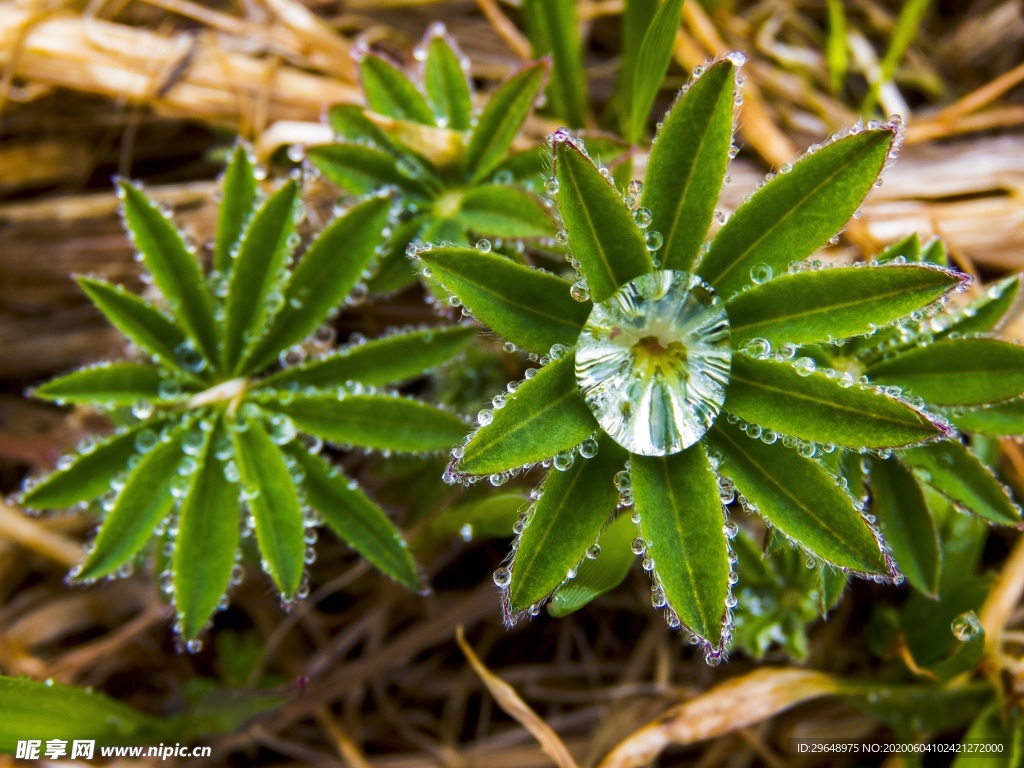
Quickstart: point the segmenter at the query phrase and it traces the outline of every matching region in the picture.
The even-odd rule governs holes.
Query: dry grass
[[[449,543],[421,555],[436,587],[428,598],[406,594],[373,574],[341,545],[324,536],[312,574],[315,595],[290,614],[282,614],[265,578],[250,574],[198,656],[179,656],[169,636],[168,615],[150,575],[74,590],[62,582],[93,524],[79,515],[40,519],[5,504],[0,507],[0,672],[95,686],[147,711],[164,714],[182,705],[189,682],[227,674],[213,649],[220,638],[247,637],[259,651],[238,696],[258,697],[260,685],[288,692],[281,709],[213,740],[215,763],[264,764],[291,762],[360,766],[541,766],[573,760],[580,765],[644,765],[667,745],[700,743],[680,752],[699,766],[788,765],[781,748],[789,735],[870,734],[873,723],[838,702],[800,703],[834,689],[834,674],[864,674],[862,611],[874,600],[899,600],[899,595],[860,584],[812,638],[812,673],[773,666],[744,678],[755,666],[743,657],[712,671],[651,613],[642,578],[568,620],[541,619],[510,632],[503,629],[489,573],[504,554],[505,542]],[[61,412],[20,398],[24,387],[62,370],[118,352],[120,341],[85,303],[67,275],[92,271],[140,289],[132,254],[118,222],[108,176],[117,172],[143,177],[200,242],[212,231],[215,153],[241,133],[269,157],[276,147],[320,135],[322,113],[329,104],[360,99],[347,50],[358,35],[402,57],[431,19],[443,18],[474,61],[474,74],[484,88],[519,62],[524,50],[511,4],[495,0],[428,2],[424,0],[252,0],[203,4],[184,0],[51,2],[0,3],[0,484],[12,492],[26,472],[44,470],[66,446],[100,424],[89,412]],[[894,81],[878,85],[883,107],[908,117],[908,146],[836,253],[854,256],[912,231],[944,236],[959,263],[988,279],[1022,268],[1024,246],[1023,18],[1019,2],[986,0],[962,5],[951,17],[932,12]],[[689,0],[674,56],[687,69],[728,49],[744,49],[750,59],[741,133],[744,150],[723,204],[735,204],[768,168],[782,164],[805,145],[854,120],[863,82],[877,72],[899,3],[867,0],[848,3],[850,75],[842,92],[830,90],[820,2],[737,2],[733,11],[706,12]],[[1018,545],[983,616],[1006,670],[1018,671],[1023,573]],[[592,95],[599,102],[610,94],[620,0],[582,0]],[[372,333],[393,322],[410,322],[429,312],[414,295],[390,305],[370,305],[348,322]],[[495,702],[454,641],[461,625],[478,657],[518,693]],[[347,458],[352,470],[384,496],[389,491],[370,459]],[[1019,447],[1007,449],[1008,477],[1023,491]],[[410,516],[413,499],[392,500],[395,514]],[[529,130],[540,137],[552,126],[538,119]],[[501,687],[478,668],[493,692]]]

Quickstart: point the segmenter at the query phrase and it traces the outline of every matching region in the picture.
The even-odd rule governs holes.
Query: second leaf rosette
[[[955,433],[942,418],[851,371],[819,370],[811,357],[795,355],[798,348],[864,335],[935,306],[966,282],[958,273],[927,264],[832,267],[801,263],[840,231],[890,161],[899,140],[896,123],[857,127],[784,167],[724,222],[715,205],[732,155],[738,54],[699,71],[663,121],[652,148],[644,184],[635,180],[624,195],[569,131],[553,135],[554,175],[550,182],[577,282],[470,249],[439,247],[418,254],[426,269],[485,325],[542,362],[480,414],[479,427],[455,453],[446,478],[453,482],[488,478],[496,485],[537,462],[553,466],[517,527],[518,537],[508,564],[496,572],[509,621],[533,613],[597,554],[595,542],[618,510],[628,509],[639,533],[632,546],[653,576],[652,603],[665,609],[669,626],[687,628],[713,664],[721,658],[730,640],[736,557],[728,543],[738,530],[723,504],[737,494],[745,507],[806,552],[840,570],[882,581],[900,578],[876,525],[842,480],[815,459],[838,449],[882,452],[948,438]]]

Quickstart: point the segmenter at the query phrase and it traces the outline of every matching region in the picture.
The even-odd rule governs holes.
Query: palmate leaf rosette
[[[420,244],[442,242],[468,246],[479,241],[514,256],[521,252],[524,242],[553,238],[557,230],[546,201],[540,195],[543,154],[537,147],[523,149],[513,145],[542,90],[550,67],[547,61],[530,64],[506,78],[482,105],[477,105],[467,60],[442,24],[433,24],[414,54],[420,63],[416,72],[406,73],[384,56],[358,49],[359,71],[368,108],[351,105],[336,106],[329,116],[339,141],[309,148],[307,159],[332,182],[351,195],[386,189],[395,193],[403,211],[378,275],[369,285],[380,293],[396,290],[416,280],[406,253]]]
[[[934,444],[955,434],[945,419],[879,385],[817,366],[810,356],[771,353],[788,345],[813,345],[857,336],[933,307],[966,282],[961,275],[934,265],[899,264],[821,269],[801,264],[834,236],[857,209],[899,145],[897,125],[889,123],[856,128],[817,148],[764,183],[717,231],[715,206],[732,152],[738,54],[701,69],[663,121],[651,151],[645,179],[620,192],[567,130],[552,136],[554,194],[576,282],[467,249],[438,247],[418,255],[431,274],[483,323],[542,363],[479,414],[480,427],[455,451],[446,478],[452,482],[489,478],[496,485],[537,462],[554,468],[539,487],[508,562],[495,573],[509,621],[537,612],[545,601],[594,568],[589,563],[603,529],[621,512],[637,524],[632,547],[652,576],[652,602],[717,664],[729,644],[738,570],[730,542],[739,529],[726,503],[734,498],[807,556],[840,571],[886,582],[901,579],[876,524],[825,459],[839,448],[877,453]]]
[[[23,490],[22,503],[36,509],[65,508],[99,498],[104,517],[92,548],[73,576],[84,583],[127,571],[152,539],[167,562],[162,584],[176,606],[178,631],[191,650],[214,611],[226,604],[226,590],[241,577],[240,539],[255,537],[264,569],[286,602],[308,593],[305,569],[314,560],[318,525],[323,522],[385,574],[411,589],[423,589],[421,577],[398,530],[379,506],[319,454],[324,442],[385,451],[417,453],[448,449],[464,436],[464,422],[452,413],[405,397],[385,387],[417,376],[446,362],[470,340],[473,331],[463,327],[423,327],[328,351],[334,328],[324,320],[358,288],[380,254],[382,234],[394,222],[393,201],[387,196],[368,196],[327,225],[298,258],[299,188],[290,180],[262,199],[247,153],[239,146],[226,170],[212,271],[205,277],[194,254],[168,217],[138,187],[124,181],[119,184],[125,222],[144,265],[166,303],[166,310],[100,279],[82,278],[78,281],[96,305],[150,360],[143,362],[120,362],[86,368],[40,385],[35,396],[63,403],[132,409],[132,423],[60,460],[55,472]]]

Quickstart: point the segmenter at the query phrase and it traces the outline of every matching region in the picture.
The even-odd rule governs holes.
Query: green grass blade
[[[683,626],[693,632],[711,649],[721,651],[723,646],[723,624],[727,612],[726,600],[730,593],[730,566],[727,539],[723,529],[725,518],[718,491],[717,478],[700,443],[678,454],[662,457],[631,456],[631,476],[636,510],[640,515],[640,534],[646,543],[646,556],[654,561],[654,570],[668,605],[678,616]]]
[[[572,299],[568,282],[556,276],[519,265],[503,257],[474,250],[443,247],[420,252],[419,258],[446,290],[452,293],[484,324],[506,339],[529,351],[545,355],[553,344],[574,345],[592,308],[590,302],[578,302]]]
[[[659,6],[659,0],[626,0],[621,19],[621,53],[615,85],[614,98],[620,134],[626,136],[630,133],[631,103],[631,94],[640,51],[644,37]]]
[[[930,4],[930,0],[907,0],[902,7],[891,36],[889,46],[879,66],[877,77],[871,84],[871,89],[860,110],[861,113],[868,113],[881,98],[882,87],[892,80],[898,66],[904,57],[908,48],[918,34],[925,14]]]
[[[101,578],[113,572],[139,552],[149,539],[158,523],[170,514],[175,502],[171,484],[183,481],[177,473],[183,459],[182,440],[186,427],[182,426],[175,430],[167,441],[162,441],[142,456],[137,466],[129,472],[124,486],[116,498],[113,509],[104,518],[93,546],[76,576],[80,580],[91,580]]]
[[[651,211],[651,229],[660,232],[664,241],[658,253],[662,268],[689,271],[697,260],[711,224],[728,164],[732,139],[735,96],[735,67],[727,60],[715,64],[690,86],[689,90],[679,98],[664,121],[650,152],[641,206]]]
[[[295,246],[295,213],[299,192],[295,181],[289,181],[278,189],[260,206],[246,230],[231,274],[225,312],[223,360],[225,370],[236,372],[245,348],[254,341],[262,330],[269,315],[268,298],[276,290],[280,272]]]
[[[466,446],[457,468],[459,472],[469,475],[486,475],[503,472],[544,460],[579,444],[599,428],[576,384],[573,354],[567,353],[539,370],[536,375],[520,384],[514,393],[508,395],[503,408],[493,410],[493,420],[476,431]]]
[[[161,369],[151,365],[136,363],[101,363],[51,380],[34,389],[31,393],[36,397],[60,403],[82,403],[116,405],[129,405],[140,400],[161,400],[160,383],[166,378]]]
[[[450,448],[465,436],[468,427],[455,415],[418,401],[401,397],[381,395],[348,395],[340,398],[333,393],[308,395],[299,394],[277,401],[267,399],[261,403],[264,408],[290,416],[299,430],[334,442],[372,449],[412,452],[436,451]]]
[[[313,387],[325,388],[349,381],[378,386],[404,381],[421,375],[440,366],[462,351],[476,333],[475,327],[466,325],[430,328],[387,336],[355,346],[342,348],[334,353],[276,373],[260,382],[260,386],[281,389]]]
[[[225,428],[220,419],[198,455],[198,466],[192,478],[192,483],[181,506],[179,525],[172,562],[173,586],[181,634],[186,641],[194,639],[202,630],[228,588],[238,546],[240,514],[239,486],[228,478],[225,465],[215,455],[215,446],[222,442]]]
[[[444,34],[435,34],[428,40],[424,72],[425,89],[438,125],[459,131],[466,131],[470,129],[473,109],[472,90],[466,73],[463,69],[460,57]]]
[[[929,485],[952,502],[960,511],[967,511],[1000,525],[1018,525],[1021,520],[1021,510],[1009,495],[1009,491],[975,455],[960,442],[952,440],[899,452],[899,457],[914,473],[918,480]]]
[[[178,350],[187,342],[187,337],[177,325],[145,300],[122,288],[96,278],[78,277],[77,282],[93,303],[111,323],[142,349],[158,358],[164,365],[179,372],[185,377],[196,380],[197,372],[186,367],[179,358]],[[203,369],[209,369],[209,360],[202,363]]]
[[[592,160],[586,156],[566,132],[556,132],[554,143],[555,175],[558,182],[557,203],[568,237],[568,248],[581,263],[581,270],[588,284],[593,301],[598,303],[607,298],[628,281],[652,270],[651,258],[645,244],[644,236],[633,220],[633,216],[614,187],[600,172]]]
[[[66,468],[55,470],[21,495],[20,502],[27,507],[38,509],[61,509],[96,498],[111,490],[111,481],[119,474],[124,471],[129,460],[137,452],[136,439],[141,430],[159,431],[167,424],[167,419],[159,418],[135,425],[99,441],[91,451],[77,454]]]
[[[255,171],[247,150],[242,144],[237,144],[233,152],[231,160],[223,176],[213,259],[213,269],[223,274],[229,272],[232,266],[231,252],[238,246],[245,228],[252,214],[257,198],[258,189]]]
[[[752,283],[751,270],[763,264],[778,274],[784,272],[791,261],[799,261],[809,256],[840,230],[855,212],[882,170],[895,135],[890,128],[866,131],[836,141],[796,162],[788,172],[780,172],[739,207],[717,234],[697,271],[708,282],[725,298]]]
[[[951,409],[947,414],[951,422],[961,431],[997,437],[1008,437],[1024,435],[1024,397],[993,405],[986,405],[970,409],[958,408]]]
[[[187,246],[180,232],[160,208],[137,187],[125,181],[119,181],[119,193],[123,202],[125,223],[135,246],[142,255],[143,262],[152,275],[154,283],[163,295],[174,315],[180,319],[184,328],[207,360],[217,361],[217,332],[213,314],[213,298],[206,285],[198,262]]]
[[[567,471],[551,470],[543,484],[543,494],[532,509],[530,521],[519,539],[511,568],[511,579],[506,596],[506,618],[512,620],[532,606],[543,602],[566,580],[570,570],[577,568],[615,510],[618,500],[618,492],[613,482],[614,473],[622,469],[627,458],[626,452],[607,437],[601,437],[597,455],[590,459],[577,459]]]
[[[332,308],[342,303],[357,283],[375,255],[388,221],[391,197],[373,197],[359,203],[325,227],[305,252],[283,290],[283,305],[270,321],[268,329],[241,365],[243,370],[258,371],[272,363],[281,351],[309,336],[324,320]]]
[[[875,461],[870,476],[873,502],[872,511],[876,515],[880,531],[890,550],[898,568],[915,588],[934,599],[938,597],[941,556],[939,540],[934,520],[921,490],[911,472],[896,459]]]
[[[427,125],[435,125],[434,114],[426,99],[401,70],[380,56],[370,54],[364,57],[359,63],[359,74],[365,97],[370,107],[374,112],[392,118],[411,121]]]
[[[946,406],[987,404],[1011,399],[1024,394],[1024,347],[1010,342],[991,338],[969,338],[965,339],[948,339],[907,350],[873,365],[866,372],[872,381],[887,385],[895,385],[933,405]]]
[[[891,569],[882,552],[877,538],[861,515],[853,506],[854,501],[845,490],[839,488],[833,476],[812,460],[805,459],[779,441],[770,445],[747,436],[735,426],[724,424],[720,418],[708,434],[708,447],[723,457],[718,472],[733,479],[739,492],[758,509],[759,514],[782,533],[828,563],[862,574],[891,574]]]
[[[304,486],[307,502],[322,515],[325,523],[380,571],[409,589],[422,590],[423,583],[403,537],[381,508],[365,495],[360,488],[321,457],[313,455],[293,443],[286,448],[305,472]]]
[[[396,186],[413,194],[422,196],[428,194],[427,188],[410,174],[404,173],[399,169],[398,160],[392,153],[374,146],[351,143],[337,143],[310,147],[306,153],[307,159],[332,182],[348,193],[361,195],[368,194],[388,185]]]
[[[732,361],[732,369],[725,407],[732,414],[768,429],[804,440],[833,444],[852,449],[866,448],[879,449],[903,447],[949,436],[949,429],[902,401],[877,392],[873,387],[854,384],[845,388],[839,381],[819,372],[803,375],[798,368],[787,362],[754,359],[737,354]]]
[[[547,91],[549,112],[574,128],[581,128],[585,122],[587,106],[587,86],[583,65],[583,55],[574,0],[524,0],[522,7],[525,28],[531,43],[533,57],[538,59],[550,55],[552,60],[552,75]]]
[[[576,577],[558,588],[548,605],[548,611],[553,617],[560,618],[575,612],[603,594],[615,588],[624,581],[635,558],[631,550],[631,541],[636,537],[636,526],[627,514],[619,517],[601,532],[598,541],[599,553],[592,559],[590,550],[578,568]]]
[[[483,237],[502,238],[553,238],[556,233],[556,226],[543,202],[533,194],[521,188],[502,184],[486,184],[472,187],[465,194],[456,220],[463,228]]]
[[[165,722],[150,717],[117,700],[85,688],[66,685],[49,680],[44,683],[22,678],[0,677],[0,752],[14,756],[19,742],[28,738],[44,740],[58,738],[67,743],[77,740],[93,741],[105,746],[154,743],[175,739]],[[44,743],[40,753],[46,752]]]
[[[265,570],[285,598],[292,598],[298,589],[303,575],[305,549],[303,515],[297,490],[281,449],[271,438],[259,418],[242,418],[233,423],[232,435],[242,491],[255,522],[255,531]]]
[[[372,294],[389,294],[402,289],[416,282],[416,271],[407,254],[408,246],[418,239],[424,225],[425,217],[416,216],[406,221],[399,221],[392,226],[392,235],[379,259],[376,274],[366,282]]]
[[[636,65],[633,75],[630,96],[630,116],[626,138],[633,144],[639,143],[643,138],[653,104],[670,65],[673,50],[680,23],[683,0],[665,0],[655,13],[645,34],[636,57]]]
[[[963,278],[955,272],[925,265],[892,265],[869,268],[843,267],[781,275],[734,296],[727,304],[733,343],[739,347],[752,338],[764,338],[774,346],[784,343],[811,344],[863,334],[901,318],[934,302],[963,284]]]
[[[479,116],[471,134],[465,158],[465,172],[470,181],[476,182],[489,177],[505,157],[531,109],[543,83],[547,70],[546,63],[538,63],[523,69],[505,81],[491,97]]]
[[[849,66],[849,59],[847,49],[847,36],[845,15],[842,0],[827,0],[828,24],[826,50],[826,62],[828,67],[830,91],[834,97],[842,94]]]

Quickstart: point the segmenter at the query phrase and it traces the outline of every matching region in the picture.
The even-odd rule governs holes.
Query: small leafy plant
[[[103,409],[130,408],[132,416],[112,436],[82,445],[77,455],[61,458],[56,471],[23,492],[22,502],[33,508],[64,508],[98,498],[105,517],[87,559],[72,575],[82,583],[126,571],[155,536],[165,592],[172,596],[178,619],[177,628],[190,650],[216,608],[226,605],[226,590],[242,577],[240,541],[256,536],[263,568],[287,602],[309,592],[303,570],[313,559],[318,524],[324,522],[384,573],[409,588],[422,589],[422,580],[401,536],[380,507],[319,454],[324,441],[376,450],[418,453],[448,448],[464,435],[463,421],[452,413],[400,395],[385,385],[415,377],[451,358],[472,336],[467,328],[424,327],[304,359],[307,346],[326,351],[334,330],[323,323],[371,271],[393,216],[393,201],[386,195],[368,196],[325,227],[291,268],[288,263],[300,243],[301,203],[297,183],[289,180],[262,201],[247,153],[239,146],[226,172],[211,271],[206,280],[193,251],[168,217],[141,189],[125,181],[118,184],[126,226],[169,312],[101,279],[79,278],[79,283],[95,304],[151,360],[100,364],[55,379],[35,389],[36,396],[62,403],[87,404]]]
[[[538,179],[538,152],[534,148],[513,152],[513,145],[543,86],[548,66],[546,62],[533,64],[510,76],[478,111],[465,57],[440,23],[430,27],[415,56],[423,63],[415,77],[406,74],[381,55],[360,51],[359,70],[368,110],[351,104],[334,107],[329,119],[341,142],[309,148],[307,159],[328,178],[349,193],[360,194],[384,190],[394,191],[401,207],[401,218],[391,239],[391,245],[372,287],[381,292],[396,290],[416,280],[405,253],[409,245],[444,241],[465,246],[489,238],[495,241],[552,238],[556,230],[544,200],[532,190]]]
[[[800,162],[782,167],[728,219],[715,208],[731,155],[739,53],[706,67],[700,69],[661,124],[650,153],[645,182],[633,181],[623,195],[568,130],[552,136],[554,174],[548,185],[556,201],[575,282],[468,249],[442,246],[417,254],[428,272],[491,329],[542,362],[479,413],[479,427],[454,453],[445,479],[466,482],[487,478],[497,486],[535,463],[553,467],[515,528],[518,536],[507,564],[495,572],[509,622],[537,613],[544,602],[568,588],[590,560],[604,556],[598,540],[617,510],[627,510],[638,530],[631,546],[653,578],[652,599],[672,627],[684,627],[712,664],[721,660],[731,639],[737,554],[730,544],[740,529],[726,505],[736,499],[774,532],[831,569],[884,582],[903,580],[875,520],[831,460],[840,450],[881,456],[943,442],[956,433],[947,419],[881,376],[878,383],[857,370],[825,367],[814,352],[894,324],[939,313],[948,295],[963,288],[964,276],[928,262],[825,267],[818,261],[803,262],[833,238],[858,207],[900,146],[898,121],[858,126],[811,150]]]

